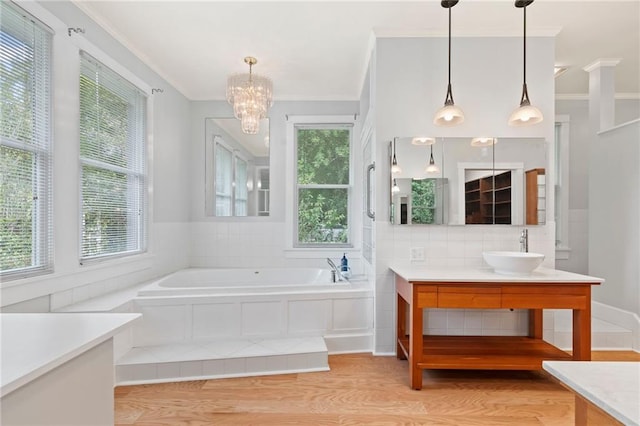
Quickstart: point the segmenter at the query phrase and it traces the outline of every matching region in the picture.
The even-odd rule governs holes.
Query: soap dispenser
[[[342,258],[341,259],[341,271],[343,272],[347,272],[349,269],[348,263],[348,259],[346,257],[346,253],[344,253]]]

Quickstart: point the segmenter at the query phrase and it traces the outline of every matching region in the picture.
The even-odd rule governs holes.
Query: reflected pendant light
[[[392,174],[397,174],[402,172],[402,170],[399,166],[396,157],[396,142],[397,138],[393,138],[393,152],[391,170]]]
[[[393,179],[393,183],[392,190],[391,188],[392,193],[396,193],[400,192],[400,190],[399,186],[398,186],[395,178]]]
[[[257,75],[252,73],[252,69],[253,65],[257,64],[257,59],[253,57],[245,57],[244,61],[249,67],[249,73],[233,74],[228,78],[226,96],[229,103],[233,106],[234,116],[241,121],[241,125],[243,133],[250,134],[257,134],[259,129],[260,120],[266,118],[268,109],[272,104],[272,81],[267,77]]]
[[[425,172],[430,173],[438,173],[440,170],[438,166],[435,163],[433,155],[433,144],[429,147],[431,148],[430,155],[429,163],[426,169],[425,168]]]
[[[511,115],[509,119],[508,124],[512,126],[526,126],[536,124],[543,121],[543,116],[540,110],[536,107],[530,104],[526,80],[526,8],[535,0],[515,0],[515,7],[523,9],[524,19],[523,53],[523,84],[520,105]]]
[[[464,121],[464,114],[460,107],[455,105],[452,94],[451,83],[451,8],[457,4],[459,0],[441,0],[441,6],[449,10],[448,41],[448,86],[444,106],[439,109],[436,113],[433,121],[435,125],[442,126],[454,126],[460,124]]]

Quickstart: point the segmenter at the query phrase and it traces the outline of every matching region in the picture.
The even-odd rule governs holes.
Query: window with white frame
[[[214,139],[215,177],[215,212],[216,216],[248,216],[248,189],[247,185],[249,181],[248,168],[249,170],[249,162],[240,156],[237,150],[234,150],[227,146],[221,137],[217,136]]]
[[[348,246],[352,245],[349,214],[352,194],[351,162],[352,124],[297,124],[294,128],[296,162],[295,215],[295,245],[299,247],[323,247]]]
[[[50,112],[51,108],[51,32],[47,27],[12,3],[2,1],[0,8],[0,76],[1,83],[0,94],[1,109],[0,128],[0,165],[2,172],[0,183],[0,269],[3,280],[51,272],[53,268],[53,248],[51,206],[51,163],[52,153]]]
[[[81,52],[80,95],[80,151],[81,175],[81,261],[109,256],[118,256],[141,253],[146,250],[147,220],[146,125],[146,95],[134,85],[85,52]]]

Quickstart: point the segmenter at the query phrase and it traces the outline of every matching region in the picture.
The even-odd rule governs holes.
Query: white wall
[[[437,137],[459,137],[470,138],[475,136],[516,137],[536,137],[546,139],[548,164],[553,164],[552,144],[554,124],[554,83],[553,79],[554,39],[549,37],[528,38],[527,80],[531,102],[541,109],[546,119],[543,123],[527,128],[509,127],[506,120],[519,103],[522,85],[522,73],[519,66],[522,62],[521,37],[453,38],[452,83],[454,100],[465,112],[466,120],[461,126],[440,129],[432,124],[432,118],[438,108],[443,105],[447,87],[447,38],[404,38],[376,39],[375,91],[371,101],[376,111],[377,164],[384,165],[377,170],[376,235],[376,328],[375,349],[377,353],[395,353],[395,288],[389,264],[408,263],[410,247],[425,247],[425,261],[419,263],[434,266],[482,266],[481,251],[503,249],[517,250],[521,226],[419,226],[405,227],[391,226],[388,221],[388,190],[389,174],[387,144],[395,136],[419,135]],[[555,226],[552,216],[547,215],[547,225],[530,227],[530,250],[546,254],[545,266],[554,267],[554,252]],[[521,332],[524,325],[498,327],[500,333]],[[458,312],[452,323],[476,320]],[[492,327],[480,325],[476,332],[487,333]],[[546,206],[553,212],[554,200],[551,195]],[[553,170],[549,169],[547,179],[552,182]]]
[[[640,143],[640,119],[631,123],[600,132],[592,142],[591,150],[594,155],[590,162],[589,181],[589,275],[602,277],[607,281],[601,286],[593,289],[593,300],[636,314],[640,317],[640,235]]]
[[[40,2],[24,1],[19,4],[55,30],[52,74],[54,89],[53,109],[54,125],[54,221],[55,273],[47,275],[2,283],[0,302],[4,311],[46,311],[125,287],[187,266],[187,253],[189,206],[188,182],[189,159],[189,101],[70,2]],[[164,93],[152,95],[153,118],[149,124],[152,137],[149,143],[150,163],[150,200],[149,249],[147,254],[115,260],[91,263],[83,266],[79,265],[79,174],[79,112],[79,71],[78,46],[93,46],[130,72],[150,87],[163,89]],[[85,29],[85,35],[67,35],[67,27],[80,27]]]
[[[580,100],[559,100],[555,102],[557,115],[565,115],[569,117],[570,134],[569,155],[569,209],[568,216],[570,252],[568,254],[568,259],[556,259],[556,267],[563,270],[585,274],[589,273],[588,260],[588,211],[589,137],[589,109],[588,100],[582,99]],[[640,116],[640,100],[615,100],[615,123],[622,124]]]

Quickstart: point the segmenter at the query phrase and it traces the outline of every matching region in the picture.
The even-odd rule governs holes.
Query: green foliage
[[[348,196],[347,189],[298,189],[298,226],[299,242],[312,244],[327,243],[348,243],[348,238],[347,220],[348,216]]]
[[[32,168],[34,154],[29,152],[1,146],[0,151],[0,167],[2,171],[2,178],[0,182],[0,199],[2,203],[0,207],[0,270],[7,270],[23,268],[32,266],[33,236],[32,238],[34,199],[32,176],[33,172]]]
[[[413,180],[411,184],[412,188],[412,223],[417,224],[433,224],[435,217],[434,218],[435,203],[436,179],[424,179],[422,180]]]
[[[349,139],[350,129],[308,129],[304,128],[297,131],[298,156],[298,184],[349,184]]]
[[[303,244],[348,244],[348,201],[349,189],[345,187],[335,187],[349,184],[350,142],[350,129],[316,129],[302,128],[297,130],[298,176],[298,241]]]
[[[127,208],[127,175],[94,167],[84,166],[82,172],[82,219],[83,223],[82,242],[82,257],[88,257],[100,254],[121,252],[127,250],[127,227],[129,212]]]
[[[80,75],[80,156],[120,167],[127,167],[129,124],[129,113],[130,105],[127,101],[105,87],[97,83],[84,75]]]

